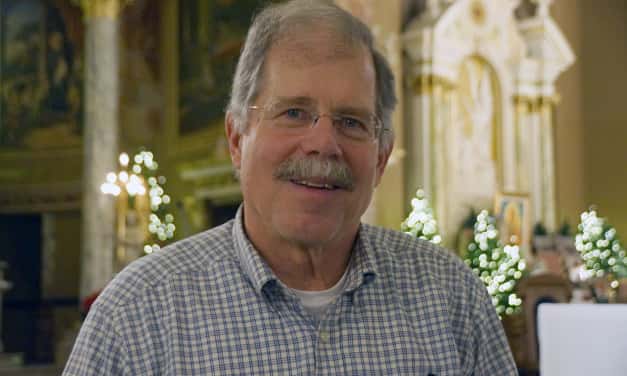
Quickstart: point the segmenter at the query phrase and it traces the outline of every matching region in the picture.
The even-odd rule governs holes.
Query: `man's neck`
[[[290,247],[283,247],[279,250],[275,249],[271,252],[265,252],[261,249],[257,249],[261,255],[279,279],[288,287],[300,290],[325,290],[335,285],[340,279],[346,270],[350,259],[352,247],[348,247],[344,250],[325,248],[306,248],[295,246]]]
[[[352,253],[353,246],[359,230],[358,222],[352,229],[338,230],[317,239],[293,236],[289,236],[278,231],[276,226],[268,220],[264,220],[256,214],[254,206],[248,210],[244,205],[242,216],[243,227],[248,238],[260,255],[269,266],[277,277],[288,287],[301,290],[324,290],[329,288],[339,281],[346,269]]]

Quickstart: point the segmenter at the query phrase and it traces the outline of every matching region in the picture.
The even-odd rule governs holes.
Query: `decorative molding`
[[[51,160],[66,159],[82,159],[82,147],[71,147],[73,148],[45,149],[0,149],[0,163],[4,164],[5,163],[12,165],[22,160],[31,160],[38,163]]]
[[[4,186],[0,188],[0,213],[23,213],[46,212],[73,210],[80,209],[82,193],[82,185],[80,181],[44,184],[24,185]]]
[[[471,3],[470,8],[471,6],[470,14],[472,15],[472,19],[477,25],[481,25],[485,24],[486,20],[486,10],[483,4],[480,0],[475,0]]]
[[[189,164],[181,164],[178,168],[180,177],[182,181],[191,183],[193,187],[194,196],[198,199],[223,200],[229,198],[241,199],[241,190],[236,176],[236,172],[230,161],[219,161],[207,159]]]
[[[117,19],[119,15],[125,6],[133,2],[133,0],[71,0],[83,10],[85,19],[88,20],[94,18],[106,18]]]
[[[5,150],[0,150],[0,193],[8,187],[18,186],[21,184],[37,185],[41,186],[56,182],[81,180],[81,166],[83,155],[81,148],[64,148],[62,149],[39,149],[31,150],[27,149]]]
[[[551,108],[559,103],[560,99],[560,95],[555,94],[548,96],[538,96],[516,95],[513,98],[513,102],[515,106],[522,106],[524,110],[530,113],[535,112],[539,112],[548,107]]]
[[[421,75],[414,78],[411,86],[413,89],[414,93],[418,94],[431,93],[435,87],[440,87],[446,90],[451,90],[456,87],[456,83],[448,79],[449,78],[433,75]]]
[[[517,94],[536,97],[551,97],[555,95],[555,89],[554,84],[558,76],[572,65],[575,60],[574,54],[565,37],[549,14],[549,10],[552,0],[534,0],[538,7],[536,14],[532,17],[519,21],[519,31],[525,43],[527,52],[524,59],[520,62],[517,75]]]

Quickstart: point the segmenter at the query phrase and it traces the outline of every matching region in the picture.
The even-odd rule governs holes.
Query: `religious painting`
[[[530,240],[530,223],[529,200],[527,195],[510,193],[497,193],[495,197],[495,215],[498,223],[501,240],[503,244],[518,244],[525,252],[528,248]]]
[[[67,1],[39,0],[0,0],[0,147],[26,147],[33,148],[51,146],[50,142],[57,143],[67,141],[71,144],[79,143],[82,105],[82,78],[81,43],[83,37],[82,22],[79,10]]]
[[[119,76],[120,80],[120,109],[119,118],[120,124],[130,124],[134,126],[124,126],[120,128],[121,134],[127,145],[141,145],[150,144],[161,134],[164,124],[164,98],[163,83],[161,75],[164,62],[161,29],[163,22],[161,2],[152,0],[134,0],[129,6],[125,7],[120,19],[120,33],[123,37],[119,44],[120,62]]]
[[[224,0],[216,1],[194,0],[179,1],[179,133],[183,135],[214,126],[223,126],[224,111],[228,101],[231,87],[231,81],[240,51],[253,15],[267,1],[257,0]]]

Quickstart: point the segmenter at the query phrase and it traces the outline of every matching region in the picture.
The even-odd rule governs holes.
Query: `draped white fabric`
[[[538,311],[538,333],[540,357],[540,372],[542,376],[557,376],[566,375],[570,376],[589,375],[622,376],[627,375],[627,304],[540,304]]]

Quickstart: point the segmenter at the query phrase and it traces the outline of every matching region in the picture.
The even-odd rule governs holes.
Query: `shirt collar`
[[[250,241],[245,232],[243,218],[243,205],[241,205],[236,214],[232,231],[234,242],[236,255],[239,261],[241,267],[257,292],[261,293],[266,286],[278,286],[278,279],[271,269],[263,259]],[[376,258],[374,246],[369,240],[367,235],[368,231],[368,225],[360,225],[358,236],[353,247],[350,265],[351,268],[347,276],[346,291],[353,291],[361,286],[370,282],[377,276]]]
[[[267,264],[261,257],[248,238],[245,232],[243,222],[243,203],[238,209],[236,214],[232,231],[236,254],[239,260],[240,266],[255,288],[260,294],[266,283],[278,280]]]
[[[350,265],[352,266],[349,271],[346,291],[350,292],[354,291],[360,287],[373,281],[378,274],[377,261],[375,248],[368,235],[368,225],[360,224],[358,235],[353,247]]]

